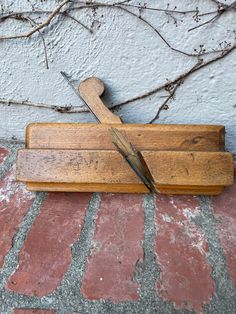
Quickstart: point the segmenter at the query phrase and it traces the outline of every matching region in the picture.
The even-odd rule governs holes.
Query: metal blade
[[[96,115],[87,104],[80,96],[77,90],[71,82],[67,74],[63,71],[60,72],[63,77],[67,82],[72,89],[79,99],[81,99],[87,108],[94,116],[99,123],[100,121]]]
[[[127,162],[131,168],[136,174],[148,189],[150,192],[157,193],[153,177],[152,176],[145,161],[142,156],[132,145],[128,140],[125,135],[124,135],[115,128],[110,128],[110,132],[112,136],[113,142],[119,152]],[[60,73],[67,82],[77,96],[78,97],[83,100],[65,72],[61,71]],[[89,106],[83,101],[89,110],[96,118],[100,122],[96,115],[93,112]]]
[[[150,191],[154,193],[158,193],[157,192],[154,181],[146,163],[141,154],[138,152],[136,150],[128,140],[125,135],[124,135],[116,129],[115,128],[111,128],[111,133],[113,141],[113,143],[116,147],[118,151],[124,158],[132,169],[148,189]]]

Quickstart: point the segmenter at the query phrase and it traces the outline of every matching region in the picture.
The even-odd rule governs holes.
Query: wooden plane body
[[[35,123],[28,126],[26,132],[26,149],[19,150],[17,160],[17,179],[26,183],[29,190],[37,191],[98,192],[140,193],[155,192],[169,194],[187,194],[216,195],[222,192],[225,187],[233,183],[233,155],[225,152],[225,127],[215,125],[163,125],[123,124],[121,118],[113,114],[104,104],[100,98],[105,89],[103,82],[94,76],[81,82],[78,88],[78,93],[90,110],[101,124],[57,123]],[[70,84],[65,72],[63,75]]]
[[[111,138],[110,129],[114,127],[124,134],[141,154],[147,165],[153,177],[157,191],[166,194],[175,194],[216,195],[222,192],[225,187],[233,184],[233,159],[232,154],[225,152],[225,130],[223,126],[205,125],[153,125],[131,124],[115,124],[43,123],[35,123],[28,125],[26,133],[26,149],[19,150],[17,160],[17,179],[26,183],[29,190],[35,191],[100,192],[143,193],[149,192],[147,188],[132,170],[116,149]]]

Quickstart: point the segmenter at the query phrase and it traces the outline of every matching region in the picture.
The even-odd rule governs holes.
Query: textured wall
[[[93,75],[100,77],[106,83],[107,91],[105,98],[108,105],[116,104],[140,94],[144,93],[170,79],[174,78],[193,66],[196,61],[194,58],[172,51],[157,34],[141,21],[130,15],[117,9],[101,8],[95,11],[89,10],[83,10],[72,14],[94,30],[92,35],[73,20],[58,18],[44,32],[49,60],[49,69],[45,69],[43,44],[40,38],[36,33],[31,39],[0,41],[0,98],[20,100],[28,100],[33,102],[60,105],[84,105],[76,97],[60,75],[62,69],[72,76],[76,84],[80,80]],[[195,73],[178,89],[175,100],[171,101],[169,110],[163,111],[156,123],[196,123],[225,124],[227,131],[227,149],[236,152],[236,126],[236,95],[235,91],[236,75],[236,51],[218,62]],[[190,52],[199,49],[199,45],[204,44],[206,49],[217,49],[222,41],[234,42],[235,38],[236,21],[234,12],[229,12],[220,18],[213,24],[209,24],[194,31],[188,32],[189,27],[197,25],[191,15],[177,16],[178,20],[176,28],[173,18],[161,12],[152,11],[142,13],[165,37],[175,47]],[[14,105],[8,106],[0,104],[0,138],[9,139],[13,136],[20,140],[24,139],[25,126],[30,122],[46,121],[89,122],[95,121],[90,114],[60,114],[47,109],[18,106]],[[134,123],[146,123],[155,116],[156,111],[161,103],[166,92],[162,92],[122,107],[119,111],[125,122]],[[173,8],[176,4],[179,9],[189,10],[198,6],[203,12],[215,10],[216,6],[213,1],[195,1],[160,1],[146,1],[148,5],[165,8],[167,3]],[[26,0],[16,1],[2,0],[2,8],[5,12],[31,9],[32,3],[38,8],[54,8],[57,1],[32,1]],[[1,23],[0,34],[9,34],[22,32],[29,29],[27,24],[10,20]]]

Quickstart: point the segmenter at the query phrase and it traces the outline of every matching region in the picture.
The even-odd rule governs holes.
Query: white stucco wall
[[[174,78],[195,64],[195,59],[171,51],[163,42],[157,34],[140,21],[124,12],[114,9],[97,9],[95,17],[90,9],[72,13],[81,21],[93,29],[94,33],[90,34],[75,22],[68,19],[55,19],[48,29],[44,31],[49,60],[49,70],[45,68],[42,42],[39,36],[35,35],[30,39],[22,40],[0,41],[0,98],[22,100],[27,100],[38,103],[83,106],[82,102],[76,97],[60,75],[60,71],[65,71],[74,78],[76,84],[80,80],[94,75],[102,79],[108,88],[105,98],[108,105],[116,104],[152,89],[170,79]],[[236,51],[224,59],[194,74],[178,89],[175,100],[170,103],[170,109],[162,112],[156,123],[197,123],[222,124],[226,126],[227,134],[227,149],[236,152]],[[221,41],[235,42],[236,12],[229,12],[215,22],[192,32],[188,32],[189,27],[196,25],[191,15],[177,17],[184,20],[178,22],[178,27],[174,24],[172,18],[161,12],[148,11],[143,14],[165,37],[174,47],[191,52],[201,44],[205,44],[206,49],[218,48]],[[61,114],[46,109],[15,106],[7,106],[0,104],[0,138],[9,139],[13,136],[20,140],[24,139],[25,126],[31,122],[55,121],[62,122],[86,122],[95,121],[90,114]],[[130,123],[147,123],[155,114],[158,107],[163,101],[162,95],[167,93],[161,92],[147,98],[123,106],[119,112],[123,117],[124,121]],[[146,1],[148,5],[164,8],[170,2],[170,8],[177,5],[178,9],[191,10],[198,6],[201,11],[205,12],[217,9],[212,1],[181,0],[175,1],[153,0]],[[24,0],[18,1],[2,0],[1,4],[4,11],[20,11],[30,9],[32,4],[36,4],[36,8],[54,8],[57,1],[52,0],[42,1]],[[0,24],[0,35],[23,32],[29,28],[25,23],[13,21],[7,21]]]

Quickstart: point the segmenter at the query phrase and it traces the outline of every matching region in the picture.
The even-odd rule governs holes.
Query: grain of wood
[[[113,192],[115,188],[119,193],[119,186],[122,185],[122,193],[126,185],[127,192],[147,192],[146,188],[117,151],[65,150],[38,150],[36,149],[28,150],[23,149],[18,152],[17,179],[28,183],[59,184],[62,188],[63,184],[72,184],[76,185],[76,189],[79,190],[79,183],[83,191],[86,185],[89,192],[89,184],[95,191],[109,191]],[[195,194],[197,190],[205,191],[208,194],[212,194],[233,183],[233,159],[231,153],[213,152],[182,152],[158,151],[154,152],[146,151],[141,151],[142,156],[146,162],[155,182],[157,190],[163,189],[168,192],[183,190],[188,190],[190,194]]]
[[[151,151],[147,152],[143,151],[142,154],[156,183],[164,185],[179,185],[192,186],[196,185],[207,186],[227,186],[233,184],[234,167],[233,166],[233,157],[231,153],[213,152],[183,152],[161,151],[157,152]]]
[[[125,133],[130,142],[134,145],[137,150],[157,150],[190,151],[224,151],[225,143],[225,129],[223,126],[209,125],[153,125],[131,124],[93,124],[59,123],[35,123],[28,125],[26,133],[26,148],[63,149],[73,149],[114,150],[115,148],[111,138],[110,130],[111,126]]]
[[[123,193],[149,193],[148,189],[144,185],[138,184],[134,184],[130,185],[126,184],[90,184],[54,183],[33,183],[29,182],[31,183],[26,183],[28,190],[33,191],[63,192],[100,192]],[[196,186],[192,187],[186,186],[188,187],[172,186],[158,186],[158,191],[162,194],[176,194],[199,195],[218,195],[223,191],[224,187],[218,186],[220,187],[212,186],[204,187]]]
[[[114,144],[118,151],[124,159],[129,165],[132,170],[141,180],[146,187],[151,191],[155,193],[156,192],[154,183],[146,165],[144,160],[143,160],[138,152],[130,142],[124,133],[112,127],[109,130],[111,135],[113,144]],[[100,123],[114,123],[121,124],[122,120],[117,116],[113,115],[103,103],[100,98],[104,91],[104,86],[103,82],[99,79],[95,77],[91,77],[81,82],[78,88],[79,93],[82,98]]]
[[[118,124],[122,123],[121,119],[117,116],[112,113],[104,104],[100,98],[100,97],[104,92],[105,88],[103,82],[99,79],[95,77],[91,77],[81,82],[78,88],[79,93],[81,97],[85,102],[100,123],[118,123]]]
[[[129,165],[130,167],[141,180],[144,184],[151,192],[155,193],[157,192],[156,190],[154,181],[146,163],[139,151],[137,151],[131,143],[130,143],[125,134],[124,134],[115,128],[111,128],[110,131],[111,132],[112,140],[118,151],[124,159]]]

